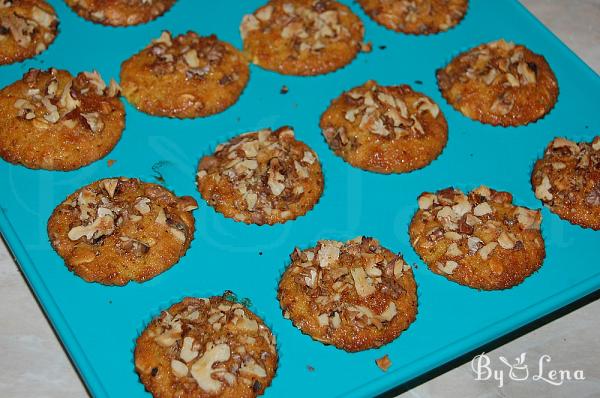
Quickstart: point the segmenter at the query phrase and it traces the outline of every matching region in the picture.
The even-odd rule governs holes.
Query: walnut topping
[[[352,40],[350,31],[340,23],[340,15],[338,10],[331,7],[329,3],[318,0],[314,0],[305,4],[297,4],[285,3],[280,7],[284,15],[279,15],[275,18],[273,14],[274,6],[270,5],[260,8],[253,14],[244,15],[240,28],[242,39],[246,39],[252,32],[259,31],[267,32],[272,31],[279,31],[281,38],[293,42],[292,48],[299,53],[320,51],[331,43],[346,40]]]
[[[354,106],[345,112],[344,118],[360,128],[382,137],[397,138],[409,135],[420,137],[426,134],[422,122],[423,114],[427,111],[435,120],[440,114],[439,107],[428,98],[418,93],[414,93],[408,86],[388,87],[379,86],[375,81],[369,81],[364,85],[349,91],[342,97],[345,102]],[[331,145],[335,136],[326,132],[326,136]],[[407,103],[405,99],[414,94],[418,98]],[[339,131],[341,145],[346,145]]]
[[[454,271],[459,265],[456,261],[449,260],[444,263],[438,263],[438,269],[444,273],[449,275],[453,273]]]
[[[473,214],[477,217],[483,216],[492,213],[493,211],[488,202],[482,202],[482,203],[476,206],[473,210]]]
[[[490,43],[473,50],[462,56],[461,61],[465,63],[466,68],[463,75],[469,79],[478,79],[488,86],[495,85],[501,85],[505,87],[519,87],[523,85],[534,84],[537,82],[537,64],[530,62],[525,62],[522,47],[517,47],[512,43],[508,43],[502,40],[496,42]]]
[[[327,268],[331,264],[338,261],[340,253],[341,243],[336,241],[320,241],[320,248],[318,252],[318,256],[319,266],[322,268]]]
[[[170,347],[177,342],[177,340],[181,337],[182,329],[182,323],[180,319],[179,315],[174,317],[166,311],[162,319],[160,332],[153,339],[160,345],[164,347]]]
[[[260,30],[260,22],[258,18],[251,14],[243,16],[242,22],[240,26],[240,32],[242,39],[245,39],[251,31]]]
[[[352,268],[351,273],[353,278],[356,291],[360,297],[366,297],[374,293],[375,289],[368,278],[367,275],[362,267]]]
[[[193,337],[186,336],[183,340],[183,344],[180,353],[180,358],[186,363],[190,362],[196,358],[199,354],[198,350],[193,349],[194,339]]]
[[[268,5],[260,9],[256,12],[256,17],[260,20],[265,22],[269,21],[272,15],[273,9],[272,5]]]
[[[599,229],[597,219],[600,214],[598,208],[600,204],[600,184],[599,180],[600,160],[600,137],[595,137],[589,142],[577,142],[557,136],[547,147],[542,158],[536,162],[531,180],[535,195],[539,199],[555,213],[562,218],[584,227]]]
[[[153,62],[147,66],[153,73],[160,76],[173,73],[183,73],[187,79],[202,79],[213,72],[214,68],[220,64],[226,55],[227,50],[224,44],[214,35],[202,37],[193,32],[174,37],[167,31],[163,31],[159,39],[154,39],[146,51],[153,57]],[[226,85],[239,78],[236,74],[221,77],[221,84]],[[196,97],[190,94],[183,94],[181,98],[187,98],[191,101],[196,101]]]
[[[597,183],[594,187],[589,193],[586,197],[585,200],[586,203],[591,206],[600,206],[600,183]]]
[[[205,157],[201,160],[197,176],[199,186],[216,184],[221,185],[223,179],[243,200],[235,201],[235,207],[241,211],[235,218],[246,222],[263,223],[266,219],[279,216],[286,218],[291,216],[291,206],[301,200],[305,194],[304,188],[310,179],[318,176],[315,172],[315,166],[319,167],[315,153],[303,144],[295,140],[293,129],[286,127],[274,131],[269,129],[243,134],[224,144],[218,146],[214,155]],[[215,186],[214,193],[219,189]]]
[[[512,109],[514,105],[514,99],[509,93],[504,93],[499,97],[495,100],[490,109],[491,112],[496,114],[503,115],[507,115]]]
[[[68,234],[69,239],[75,241],[84,237],[89,240],[95,239],[112,234],[115,228],[114,219],[114,215],[111,210],[102,207],[98,209],[97,218],[90,224],[73,227]]]
[[[483,44],[460,55],[437,73],[438,82],[444,96],[458,109],[468,117],[488,124],[519,125],[540,117],[547,112],[556,99],[557,91],[556,81],[544,58],[533,53],[523,46],[500,41]],[[537,102],[524,103],[521,99],[533,96],[539,96]],[[480,96],[476,98],[468,93],[478,92]]]
[[[423,238],[412,236],[414,247],[436,253],[434,263],[440,272],[451,275],[459,265],[465,265],[462,261],[465,257],[477,255],[486,262],[498,247],[504,250],[519,250],[523,248],[522,233],[527,230],[540,230],[541,212],[512,205],[511,193],[495,191],[482,186],[465,195],[459,190],[449,188],[434,193],[422,193],[419,198],[419,212],[413,221],[413,225],[418,220],[422,225]]]
[[[419,208],[423,210],[427,210],[436,202],[437,198],[434,194],[431,194],[427,193],[420,196],[419,197],[418,202]]]
[[[173,359],[171,362],[171,368],[175,376],[180,378],[188,375],[189,371],[188,367],[183,363],[177,360]]]
[[[396,299],[405,294],[404,285],[410,267],[400,256],[396,256],[380,246],[378,241],[372,238],[358,237],[345,243],[334,241],[319,241],[316,247],[301,251],[297,248],[291,256],[293,262],[286,272],[282,281],[291,276],[313,299],[315,304],[313,323],[321,328],[333,330],[342,328],[350,322],[355,322],[361,327],[372,326],[380,330],[385,322],[391,322],[398,314],[399,310]],[[372,309],[369,303],[378,303]],[[362,305],[355,300],[364,300]],[[287,308],[282,303],[284,314]]]
[[[538,199],[546,201],[551,201],[553,198],[553,194],[549,191],[552,187],[549,180],[548,176],[545,175],[542,179],[541,183],[537,186],[535,188],[535,195]]]
[[[54,69],[43,71],[32,69],[25,75],[23,80],[29,83],[29,87],[22,98],[18,99],[14,106],[19,110],[17,115],[26,120],[31,120],[36,128],[46,129],[52,124],[61,123],[68,128],[75,128],[78,123],[94,133],[101,132],[104,127],[103,114],[112,112],[112,106],[105,100],[119,95],[120,89],[113,80],[108,89],[97,72],[82,72],[77,77],[73,78],[65,72]],[[85,104],[86,109],[90,109],[90,105],[99,111],[81,112],[82,100]]]
[[[514,248],[515,247],[516,239],[514,239],[514,235],[510,234],[504,231],[499,235],[499,236],[497,240],[500,246],[505,249],[509,250]]]
[[[159,37],[159,38],[151,40],[153,44],[164,44],[169,47],[173,45],[171,33],[168,31],[163,31]]]
[[[215,364],[229,360],[231,354],[230,347],[226,344],[218,344],[211,347],[207,345],[206,350],[200,359],[193,364],[191,368],[191,374],[201,389],[209,393],[215,393],[219,392],[222,386],[222,383],[211,376],[218,372],[214,367]]]
[[[92,132],[97,133],[103,130],[104,126],[104,123],[101,118],[99,113],[97,112],[91,112],[89,113],[81,113],[81,114],[87,123],[87,124]]]
[[[134,205],[134,209],[135,209],[142,215],[148,214],[151,210],[150,205],[150,199],[145,197],[141,197],[136,200],[136,201]],[[164,210],[163,213],[164,215]]]
[[[498,245],[498,243],[496,242],[490,242],[481,248],[478,253],[480,257],[484,260],[488,260],[490,255],[495,249]]]
[[[43,51],[48,43],[52,41],[55,32],[51,31],[56,22],[56,16],[36,6],[31,7],[31,17],[24,16],[21,12],[16,9],[9,10],[13,7],[12,2],[6,2],[0,8],[9,9],[0,16],[0,41],[9,33],[19,47],[26,48],[37,41],[36,50],[37,53]]]
[[[516,211],[517,219],[520,225],[525,229],[540,229],[541,217],[539,211],[530,210],[522,207],[517,207]]]
[[[113,198],[117,187],[119,182],[118,179],[106,179],[101,182],[101,185],[108,194],[110,198]]]
[[[156,348],[168,362],[173,375],[182,380],[178,381],[187,385],[188,391],[194,395],[203,394],[216,395],[226,393],[228,386],[234,386],[239,383],[254,386],[257,392],[272,374],[277,357],[274,337],[266,326],[242,305],[228,300],[236,297],[230,292],[226,292],[223,297],[201,298],[188,298],[174,305],[159,318],[152,322],[141,338],[151,338],[160,346]],[[150,373],[150,366],[154,366],[155,362],[148,363],[147,359],[136,356],[136,368],[141,372]]]
[[[554,139],[550,146],[552,149],[556,149],[565,148],[573,155],[577,155],[580,153],[580,149],[576,142],[559,137],[559,138]]]

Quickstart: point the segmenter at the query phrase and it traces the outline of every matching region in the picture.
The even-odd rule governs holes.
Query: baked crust
[[[357,0],[364,10],[373,20],[389,29],[399,32],[411,34],[419,34],[424,35],[442,32],[452,28],[461,22],[467,12],[468,4],[468,0]]]
[[[172,7],[176,0],[65,0],[66,3],[80,16],[90,21],[104,25],[113,26],[131,26],[146,23],[157,18],[162,15]]]
[[[252,62],[266,69],[289,75],[317,75],[332,72],[350,63],[361,49],[364,32],[362,21],[347,7],[333,0],[273,0],[251,14],[245,15],[240,26],[241,35],[244,42],[244,51],[248,53]]]
[[[44,71],[32,68],[22,79],[0,90],[0,157],[9,162],[35,169],[62,170],[73,170],[89,164],[103,157],[111,151],[120,139],[125,125],[125,114],[124,107],[119,98],[120,87],[112,80],[108,87],[97,72],[83,72],[74,77],[68,71],[52,69]]]
[[[194,218],[191,211],[197,208],[197,203],[191,196],[177,197],[162,186],[143,182],[139,180],[120,177],[100,180],[86,186],[69,195],[53,212],[48,222],[48,233],[52,246],[63,259],[70,270],[88,282],[97,282],[107,285],[124,285],[131,281],[144,282],[165,271],[179,261],[189,247],[194,235]]]
[[[547,147],[543,157],[536,162],[532,174],[531,181],[536,197],[542,201],[551,211],[563,219],[586,228],[600,230],[600,136],[596,136],[591,142],[576,142],[563,138],[555,138]]]
[[[394,340],[416,319],[417,307],[416,285],[411,268],[402,258],[383,247],[373,238],[359,237],[344,243],[328,240],[319,241],[315,247],[303,250],[297,249],[291,254],[291,263],[284,273],[279,283],[278,298],[285,318],[290,319],[294,325],[304,333],[325,344],[330,344],[347,351],[353,352],[379,347]]]
[[[0,0],[0,65],[9,64],[30,58],[46,50],[53,41],[58,33],[58,26],[59,22],[52,6],[43,0]]]
[[[248,224],[269,225],[295,219],[311,210],[321,197],[323,190],[323,176],[320,163],[315,152],[302,142],[295,139],[293,130],[287,126],[273,131],[268,129],[242,134],[218,146],[214,154],[203,157],[200,161],[197,176],[197,184],[202,197],[217,211],[228,217]]]
[[[443,96],[454,108],[469,118],[491,125],[512,126],[526,125],[541,118],[551,111],[557,101],[559,89],[556,77],[544,57],[533,52],[521,45],[500,40],[495,42],[480,45],[457,56],[445,67],[437,71],[438,85]]]
[[[121,69],[121,82],[124,95],[130,103],[143,112],[153,115],[180,118],[203,117],[222,112],[236,102],[247,84],[249,77],[248,63],[237,49],[228,43],[221,41],[214,35],[203,37],[191,32],[173,38],[169,31],[164,31],[161,36],[140,52],[123,62]]]
[[[483,290],[493,290],[506,289],[521,283],[527,277],[539,269],[545,257],[545,245],[540,230],[541,212],[512,204],[512,195],[507,192],[498,191],[482,186],[465,195],[460,190],[449,188],[433,193],[423,193],[419,198],[419,209],[414,216],[409,228],[411,243],[414,249],[433,272],[460,284]]]
[[[322,115],[320,125],[327,142],[334,152],[355,167],[381,173],[403,173],[424,167],[440,155],[447,142],[448,130],[446,119],[435,102],[425,95],[414,91],[409,85],[391,86],[380,86],[374,81],[369,81],[363,85],[352,89],[332,101],[331,105]]]
[[[154,398],[203,398],[216,396],[226,398],[249,398],[261,395],[270,384],[275,374],[278,362],[275,338],[261,319],[241,304],[231,302],[221,297],[187,298],[173,305],[152,321],[137,339],[134,355],[135,367],[141,381]]]

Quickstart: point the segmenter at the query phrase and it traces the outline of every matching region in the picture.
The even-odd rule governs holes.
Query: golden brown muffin
[[[409,230],[412,246],[432,271],[460,284],[483,290],[493,290],[506,289],[521,283],[527,277],[539,269],[545,257],[544,241],[540,232],[541,214],[539,210],[532,210],[512,204],[512,195],[507,192],[496,191],[482,186],[465,195],[460,190],[449,188],[433,193],[422,193],[418,200],[419,209],[413,217]]]
[[[417,305],[416,284],[410,266],[398,255],[381,246],[375,238],[359,237],[344,243],[328,240],[319,241],[317,246],[304,250],[296,249],[291,255],[291,263],[283,275],[279,284],[278,297],[285,318],[290,319],[296,327],[316,340],[352,352],[379,347],[397,338],[416,319]]]
[[[162,186],[143,182],[139,180],[120,177],[101,180],[86,186],[71,194],[55,209],[48,222],[48,233],[52,246],[64,260],[69,269],[88,282],[97,282],[107,285],[124,285],[131,281],[144,282],[170,268],[185,254],[193,238],[194,232],[194,218],[191,211],[197,208],[197,203],[191,196],[177,197]]]
[[[80,16],[90,21],[101,24],[111,26],[131,26],[145,23],[155,19],[162,15],[172,7],[176,0],[65,0],[66,3]]]
[[[590,143],[583,142],[577,143],[564,138],[555,138],[547,147],[543,157],[536,162],[532,174],[531,181],[536,197],[542,201],[549,209],[563,219],[586,228],[600,230],[600,136],[596,136]]]
[[[287,126],[274,131],[268,129],[242,134],[217,147],[214,154],[203,157],[198,165],[197,184],[202,197],[217,211],[228,217],[248,224],[269,225],[295,219],[311,210],[318,201],[323,191],[323,177],[320,163],[315,152],[302,142],[295,139],[293,130]]]
[[[58,21],[54,9],[45,0],[0,0],[0,65],[9,64],[30,58],[44,51],[54,40],[58,32]]]
[[[74,77],[68,71],[52,69],[44,71],[31,69],[22,79],[0,90],[0,157],[9,162],[35,169],[64,170],[73,170],[89,164],[103,157],[111,151],[120,139],[125,123],[125,111],[120,99],[120,88],[112,79],[108,87],[97,72],[83,72]]]
[[[414,91],[408,85],[394,86],[380,86],[374,81],[369,81],[363,85],[352,89],[334,100],[322,116],[320,124],[327,142],[336,154],[352,165],[363,169],[383,173],[397,173],[408,172],[425,166],[440,155],[447,142],[448,128],[445,118],[437,105],[429,97]]]
[[[249,398],[262,395],[271,382],[275,374],[278,362],[275,338],[261,319],[241,304],[228,301],[220,296],[209,298],[186,298],[182,301],[173,305],[152,321],[137,339],[134,355],[135,368],[147,390],[156,398],[200,398],[208,397],[235,398]]]
[[[348,7],[332,0],[273,0],[253,13],[244,16],[240,28],[245,50],[254,63],[266,69],[289,75],[317,75],[332,72],[350,63],[361,49],[364,32],[362,22]]]
[[[543,117],[555,106],[559,92],[556,77],[543,56],[534,53],[521,45],[500,40],[495,42],[484,44],[458,55],[445,67],[437,71],[438,84],[444,98],[456,109],[469,118],[492,125],[513,126],[525,125]]]
[[[411,34],[430,34],[445,31],[457,25],[464,17],[467,11],[468,5],[468,0],[357,0],[367,14],[376,22],[390,29],[400,32]]]
[[[161,36],[140,52],[124,62],[121,69],[121,81],[124,96],[137,108],[143,112],[153,115],[181,118],[203,117],[224,111],[238,100],[249,79],[249,69],[248,64],[239,51],[228,43],[218,40],[216,36],[201,37],[192,32],[172,38],[170,32],[164,31]]]

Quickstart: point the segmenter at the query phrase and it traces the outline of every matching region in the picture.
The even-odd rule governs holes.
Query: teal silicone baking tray
[[[229,289],[252,302],[251,309],[264,318],[277,337],[281,363],[265,397],[368,397],[387,391],[568,304],[600,288],[598,253],[600,232],[571,225],[544,209],[542,227],[548,254],[542,268],[522,284],[507,291],[483,292],[460,286],[430,272],[410,246],[407,230],[419,193],[454,186],[465,190],[483,184],[513,193],[516,204],[540,208],[529,183],[532,165],[555,135],[588,141],[600,131],[600,78],[514,0],[471,0],[468,13],[460,25],[445,33],[423,37],[398,34],[373,23],[356,4],[344,0],[361,18],[374,51],[360,54],[352,64],[332,74],[308,78],[284,76],[252,66],[249,85],[237,104],[219,115],[203,119],[179,120],[146,116],[126,103],[126,128],[120,142],[107,158],[117,160],[110,169],[105,159],[73,172],[34,171],[0,161],[0,228],[29,283],[92,395],[99,397],[148,397],[133,368],[133,342],[148,321],[163,309],[186,296],[218,295]],[[360,235],[374,236],[393,251],[401,252],[415,268],[419,300],[417,321],[396,340],[380,349],[351,354],[314,341],[283,319],[276,296],[278,280],[294,247],[309,247],[321,238],[348,239]],[[195,238],[189,251],[176,266],[146,283],[114,288],[86,282],[69,272],[48,242],[45,224],[54,207],[73,191],[95,180],[112,176],[138,177],[148,181],[160,179],[179,195],[193,195],[198,201]],[[320,202],[307,215],[281,225],[257,227],[234,222],[211,210],[195,190],[195,171],[199,158],[213,149],[216,144],[242,132],[284,125],[294,126],[297,136],[317,151],[324,168],[325,190]],[[435,99],[449,122],[449,142],[441,156],[426,168],[404,175],[380,175],[352,168],[329,151],[317,122],[332,98],[370,78],[384,84],[409,84]],[[556,74],[561,89],[557,106],[543,119],[526,127],[506,128],[487,126],[463,117],[444,101],[436,86],[435,71],[461,51],[500,38],[520,43],[545,56]],[[263,0],[223,1],[180,0],[166,15],[148,24],[127,28],[102,27],[78,17],[62,1],[50,0],[60,19],[60,34],[45,53],[27,62],[0,67],[0,87],[19,79],[28,68],[63,68],[75,72],[97,69],[105,79],[118,76],[121,62],[148,44],[163,28],[179,34],[191,29],[205,35],[213,33],[241,48],[238,27],[243,15],[256,9]],[[394,364],[385,374],[373,362],[387,353]],[[286,95],[279,94],[283,84],[290,89]]]

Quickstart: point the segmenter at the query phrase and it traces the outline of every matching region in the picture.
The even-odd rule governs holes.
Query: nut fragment
[[[190,362],[197,357],[199,353],[198,351],[193,349],[194,338],[192,337],[186,336],[183,340],[183,344],[180,353],[180,358],[186,362],[186,363]]]
[[[365,270],[361,267],[357,267],[350,270],[353,278],[356,291],[360,297],[366,297],[374,293],[376,289],[372,285],[366,274]]]
[[[199,387],[206,392],[211,393],[215,393],[219,392],[223,383],[217,380],[212,377],[213,374],[217,373],[217,369],[213,368],[215,364],[229,360],[231,354],[230,347],[226,344],[216,344],[210,348],[207,346],[206,350],[202,356],[191,366],[191,375],[196,381]]]
[[[150,205],[150,199],[145,197],[141,197],[136,200],[136,201],[134,205],[134,209],[135,209],[142,215],[148,214],[151,210]]]
[[[491,207],[488,202],[482,202],[482,203],[476,206],[473,210],[473,214],[478,217],[479,217],[492,213],[493,211]]]
[[[439,263],[437,264],[439,270],[446,274],[451,275],[455,270],[455,269],[459,267],[459,265],[456,261],[449,260],[444,263],[445,264]]]
[[[337,261],[339,257],[341,244],[335,241],[321,241],[321,247],[318,252],[318,256],[319,266],[322,268],[327,268],[331,264]]]
[[[118,179],[105,179],[107,180],[103,180],[101,184],[108,194],[110,198],[113,198],[117,187],[119,182]]]
[[[550,183],[549,179],[547,175],[544,175],[541,182],[538,186],[535,187],[535,196],[539,199],[545,201],[551,201],[554,197],[550,190],[552,187]]]
[[[480,248],[478,252],[478,253],[480,257],[484,260],[488,260],[491,254],[498,245],[498,243],[496,242],[491,242]]]
[[[500,246],[505,249],[509,250],[514,248],[515,246],[515,242],[507,233],[503,231],[500,235],[497,240]]]
[[[388,355],[387,354],[382,357],[375,360],[376,364],[379,368],[385,372],[387,371],[392,364],[391,360],[390,360]]]
[[[172,361],[171,359],[171,368],[173,372],[174,375],[179,378],[187,376],[187,375],[189,371],[188,367],[183,363],[177,360],[173,359]]]

